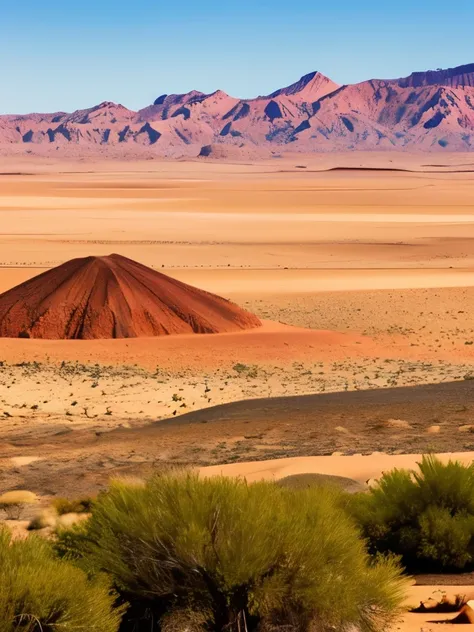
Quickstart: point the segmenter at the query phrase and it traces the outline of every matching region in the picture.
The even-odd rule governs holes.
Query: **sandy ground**
[[[99,430],[153,421],[199,409],[243,399],[357,390],[462,380],[474,374],[474,330],[471,317],[474,307],[474,188],[472,155],[423,156],[385,153],[288,158],[252,164],[150,161],[122,162],[72,162],[20,157],[0,160],[0,292],[71,257],[116,252],[135,258],[179,279],[230,298],[266,320],[261,330],[239,334],[89,342],[0,339],[0,414],[4,416],[0,438],[34,433],[37,427],[93,427]],[[377,171],[373,168],[405,169],[401,171]],[[351,169],[327,171],[335,167],[356,167]]]
[[[403,619],[394,629],[403,632],[446,632],[454,629],[450,622],[456,615],[456,613],[439,614],[439,613],[422,614],[416,613],[407,613]],[[469,597],[473,595],[473,586],[441,586],[412,586],[407,596],[406,604],[408,608],[417,607],[422,601],[426,601],[430,599],[438,600],[445,596],[449,599],[459,595]],[[474,630],[474,625],[467,624],[462,627],[463,630]]]
[[[26,488],[39,494],[71,496],[94,493],[106,487],[111,476],[130,475],[144,477],[154,470],[178,466],[201,467],[213,464],[216,471],[243,473],[266,472],[266,461],[271,460],[277,469],[288,463],[310,468],[314,454],[318,466],[342,468],[354,463],[355,471],[348,472],[347,476],[365,481],[374,476],[366,467],[376,467],[398,455],[462,450],[468,455],[473,450],[474,410],[474,381],[467,381],[399,388],[374,389],[300,396],[252,399],[208,407],[182,414],[182,391],[177,393],[173,404],[180,413],[165,420],[140,419],[140,415],[114,416],[114,407],[103,419],[89,408],[72,401],[66,414],[57,416],[40,413],[29,418],[23,406],[4,420],[5,428],[0,445],[0,464],[2,468],[2,484],[5,489]],[[212,397],[212,389],[203,390],[202,397]],[[284,461],[290,457],[299,461]]]
[[[197,162],[162,162],[82,164],[0,161],[0,173],[20,175],[0,175],[1,266],[50,267],[74,255],[110,253],[111,249],[155,267],[216,269],[224,266],[239,269],[282,268],[303,269],[430,268],[472,268],[472,253],[469,246],[473,231],[473,174],[460,171],[473,162],[470,156],[439,157],[450,168],[425,166],[435,160],[434,156],[406,157],[406,167],[423,169],[417,172],[317,171],[325,165],[308,163],[305,170],[295,168],[295,163],[287,160],[251,165],[238,165]],[[380,156],[377,166],[393,166],[401,157]],[[365,159],[356,155],[351,162],[358,164]]]
[[[454,393],[443,408],[443,390],[433,396],[433,403],[420,403],[418,395],[382,395],[384,402],[358,404],[357,418],[350,416],[354,403],[337,396],[327,404],[319,425],[309,403],[293,402],[282,408],[282,420],[271,424],[265,416],[235,420],[229,411],[213,407],[241,400],[360,391],[456,381],[466,387],[474,374],[474,163],[471,155],[409,155],[384,153],[287,158],[252,164],[150,161],[122,162],[73,162],[34,158],[0,158],[0,292],[72,257],[117,252],[197,286],[231,298],[266,321],[262,330],[237,334],[91,342],[0,339],[0,491],[20,486],[33,488],[46,499],[55,494],[71,495],[94,491],[116,473],[141,474],[169,464],[213,465],[211,471],[245,475],[251,479],[311,471],[341,474],[363,482],[395,464],[408,466],[418,457],[399,453],[446,446],[454,452],[471,450],[470,437],[474,423],[474,397],[470,388]],[[400,629],[407,632],[448,629],[420,615],[409,615]],[[418,601],[434,588],[415,586],[410,597]],[[198,415],[192,423],[159,422],[167,418],[177,421],[187,413]],[[273,410],[264,400],[259,409]]]
[[[384,472],[395,468],[402,469],[416,469],[417,464],[422,458],[422,454],[414,454],[390,455],[383,453],[375,453],[371,455],[356,454],[351,456],[346,456],[339,454],[328,456],[312,456],[278,459],[256,462],[254,461],[204,467],[200,469],[201,476],[216,476],[220,475],[242,477],[251,482],[261,480],[278,480],[287,476],[305,473],[319,473],[346,477],[364,483],[372,479],[378,479]],[[458,453],[438,453],[439,458],[444,462],[451,460],[457,460],[468,465],[473,461],[473,452],[460,452]]]

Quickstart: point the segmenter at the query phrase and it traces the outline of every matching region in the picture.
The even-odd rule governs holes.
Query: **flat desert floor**
[[[106,341],[45,341],[4,339],[0,341],[0,412],[4,417],[2,436],[32,432],[32,427],[67,423],[69,427],[139,424],[242,399],[436,383],[469,378],[474,370],[474,328],[471,317],[474,306],[474,157],[467,155],[353,154],[289,158],[251,164],[204,162],[65,162],[29,157],[0,160],[0,292],[72,257],[118,252],[180,279],[233,300],[265,319],[264,328],[242,334]]]
[[[234,164],[203,161],[75,162],[28,157],[0,158],[0,292],[73,257],[120,253],[186,282],[227,297],[254,312],[264,321],[263,328],[236,334],[100,341],[61,341],[0,339],[0,491],[25,486],[43,496],[95,492],[117,474],[143,475],[154,468],[178,464],[221,469],[251,477],[269,469],[266,460],[278,458],[277,470],[291,459],[312,456],[326,461],[300,461],[297,468],[324,468],[363,481],[390,467],[393,459],[429,451],[470,453],[474,448],[474,226],[474,158],[470,155],[353,154],[339,156],[293,157],[250,164]],[[405,624],[404,630],[443,629],[418,620]]]

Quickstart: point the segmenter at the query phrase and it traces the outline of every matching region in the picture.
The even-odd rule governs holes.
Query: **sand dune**
[[[219,475],[244,477],[250,482],[260,480],[276,480],[292,475],[306,473],[318,473],[339,476],[345,476],[365,484],[368,480],[380,478],[383,472],[394,468],[403,469],[415,469],[422,456],[421,454],[390,455],[382,453],[376,453],[366,456],[361,455],[343,456],[339,455],[285,458],[266,461],[240,463],[203,467],[200,471],[203,476],[214,476]],[[455,459],[465,464],[473,463],[474,457],[473,452],[461,452],[459,453],[441,453],[437,455],[444,462]]]

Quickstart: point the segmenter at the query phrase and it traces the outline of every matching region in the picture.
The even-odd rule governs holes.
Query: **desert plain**
[[[95,493],[116,475],[144,476],[154,469],[179,465],[201,468],[205,474],[228,473],[253,480],[309,472],[347,476],[364,484],[397,464],[412,467],[423,452],[458,453],[463,461],[473,460],[474,441],[474,158],[468,154],[355,153],[299,156],[244,163],[207,161],[101,161],[21,156],[0,159],[0,293],[73,257],[119,253],[185,282],[234,301],[262,319],[262,327],[237,333],[100,340],[0,339],[0,489],[29,488],[46,501],[52,496]],[[450,628],[410,614],[401,629],[411,631]],[[412,598],[418,601],[435,588],[414,586]]]

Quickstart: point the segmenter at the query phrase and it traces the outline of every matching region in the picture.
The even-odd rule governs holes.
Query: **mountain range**
[[[224,156],[256,154],[277,154],[287,151],[304,153],[352,150],[381,150],[474,151],[474,63],[449,69],[414,73],[407,77],[392,80],[374,79],[355,84],[339,85],[319,72],[309,73],[293,84],[267,95],[249,99],[235,98],[220,90],[207,94],[197,91],[181,94],[161,95],[151,104],[136,112],[114,102],[104,102],[93,107],[72,112],[0,116],[0,144],[4,152],[19,146],[30,152],[73,148],[76,153],[91,150],[104,154],[113,149],[124,154],[146,147],[146,153],[161,156]]]

